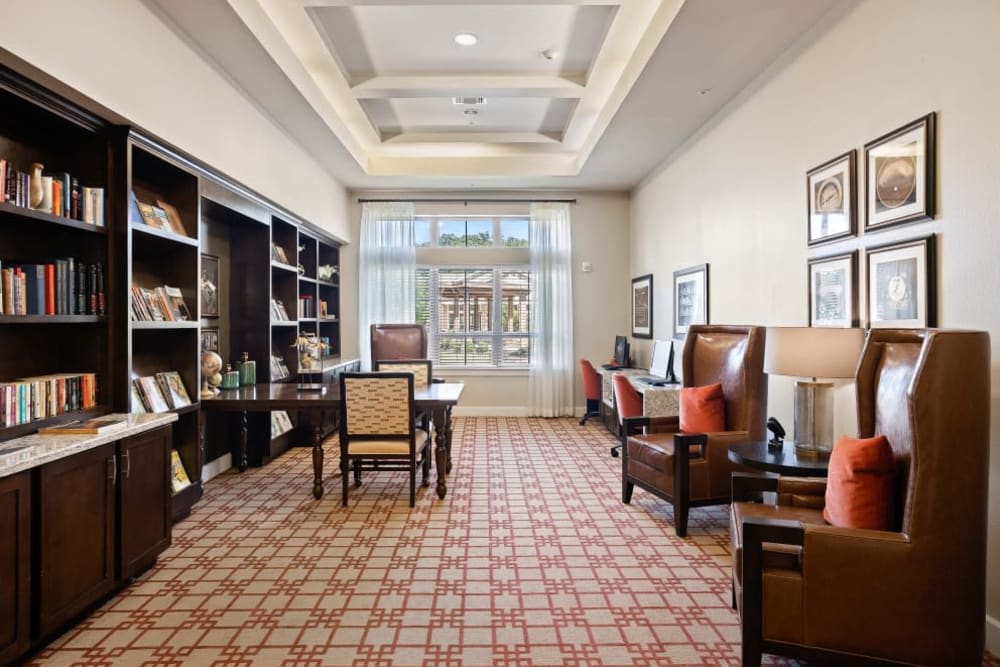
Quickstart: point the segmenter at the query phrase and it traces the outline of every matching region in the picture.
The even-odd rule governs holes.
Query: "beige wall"
[[[634,194],[632,212],[632,274],[661,269],[665,280],[672,270],[705,261],[711,263],[711,322],[806,325],[806,256],[821,255],[934,233],[938,234],[939,326],[988,329],[993,337],[992,441],[1000,434],[1000,310],[997,306],[1000,282],[996,251],[1000,244],[1000,194],[996,176],[1000,171],[1000,86],[992,85],[1000,59],[996,30],[1000,23],[1000,4],[991,0],[942,3],[932,0],[873,0],[847,7],[831,19],[833,27],[823,35],[810,35],[647,179]],[[938,111],[938,215],[934,221],[871,234],[807,253],[804,174],[812,167],[931,111]],[[1000,451],[994,443],[991,462],[990,551],[987,593],[988,645],[995,654],[1000,651]],[[774,378],[769,413],[790,421],[791,403],[788,378]],[[656,290],[656,327],[669,326],[671,291]]]
[[[527,198],[531,197],[576,198],[578,203],[571,208],[572,222],[574,312],[574,356],[603,360],[611,356],[614,335],[626,332],[629,314],[628,237],[629,197],[623,193],[449,192],[423,192],[375,192],[353,193],[351,208],[352,238],[357,238],[362,211],[356,197],[386,198],[392,197],[417,199],[440,197],[501,198]],[[527,372],[441,371],[434,374],[463,380],[467,384],[458,414],[522,415],[526,412]],[[342,335],[345,354],[357,354],[357,328],[350,323],[357,321],[356,283],[357,279],[357,244],[342,250],[343,280],[348,287],[342,291],[342,312],[351,316],[345,323]],[[449,213],[464,210],[461,204],[421,204],[417,213]],[[512,209],[510,205],[481,205],[470,213],[528,212],[528,205],[521,204],[519,209]],[[575,404],[580,411],[584,404],[581,381],[576,373]],[[591,262],[592,272],[582,273],[582,261]]]
[[[5,2],[0,23],[0,45],[18,57],[126,119],[164,139],[342,239],[350,240],[345,191],[304,150],[294,143],[225,79],[157,18],[143,3],[136,0],[90,0],[81,3],[62,0],[33,0],[29,2]]]

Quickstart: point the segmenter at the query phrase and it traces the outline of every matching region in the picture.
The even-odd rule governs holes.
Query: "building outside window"
[[[459,218],[448,216],[425,216],[416,220],[417,269],[416,320],[426,326],[429,340],[429,353],[436,366],[484,368],[525,368],[529,367],[533,338],[531,330],[532,287],[530,278],[528,244],[528,219],[523,216],[504,216]]]

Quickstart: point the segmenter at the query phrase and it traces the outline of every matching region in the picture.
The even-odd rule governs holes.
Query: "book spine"
[[[5,159],[0,159],[0,202],[6,202],[6,185],[7,163]]]
[[[66,294],[66,310],[67,314],[77,314],[76,307],[76,270],[75,266],[77,262],[71,257],[67,259],[67,271],[66,275],[67,279]]]
[[[84,223],[91,224],[95,224],[93,203],[93,195],[91,187],[84,186],[81,190],[82,204],[82,212],[81,219]]]
[[[55,265],[50,263],[45,265],[45,314],[50,315],[56,314],[56,310],[55,306],[56,276]]]
[[[87,300],[86,293],[86,276],[87,268],[85,264],[78,261],[76,265],[76,273],[74,299],[75,299],[75,309],[78,314],[84,314],[88,313],[86,305]]]
[[[87,299],[88,297],[87,310],[88,314],[98,314],[97,293],[97,264],[90,264],[88,274],[88,284]]]
[[[102,263],[97,263],[97,299],[98,309],[97,314],[103,316],[106,314],[105,303],[104,269]]]
[[[69,217],[75,220],[81,220],[81,194],[79,182],[77,178],[71,176],[71,195],[70,199],[71,209],[71,213]]]

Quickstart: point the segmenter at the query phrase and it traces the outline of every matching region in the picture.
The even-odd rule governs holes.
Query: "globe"
[[[202,353],[201,358],[202,389],[199,396],[203,399],[213,398],[219,391],[210,386],[210,379],[219,374],[222,368],[222,358],[215,352],[207,351]]]

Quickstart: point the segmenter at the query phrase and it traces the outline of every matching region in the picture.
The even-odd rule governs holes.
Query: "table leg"
[[[322,498],[324,492],[323,485],[323,470],[324,454],[322,446],[322,411],[310,411],[310,417],[313,421],[313,448],[312,452],[314,473],[314,478],[313,495],[318,500]]]
[[[450,475],[452,468],[452,457],[451,453],[452,449],[452,432],[453,428],[452,415],[452,406],[448,406],[446,409],[446,437],[447,459],[446,472]]]
[[[434,422],[435,432],[435,460],[437,475],[436,491],[439,498],[442,499],[446,496],[447,488],[445,477],[447,473],[448,463],[447,438],[447,413],[446,408],[442,407],[434,409],[432,417]]]
[[[239,449],[239,455],[238,468],[240,472],[245,472],[248,466],[247,455],[248,431],[248,414],[245,410],[240,413],[240,426]]]

